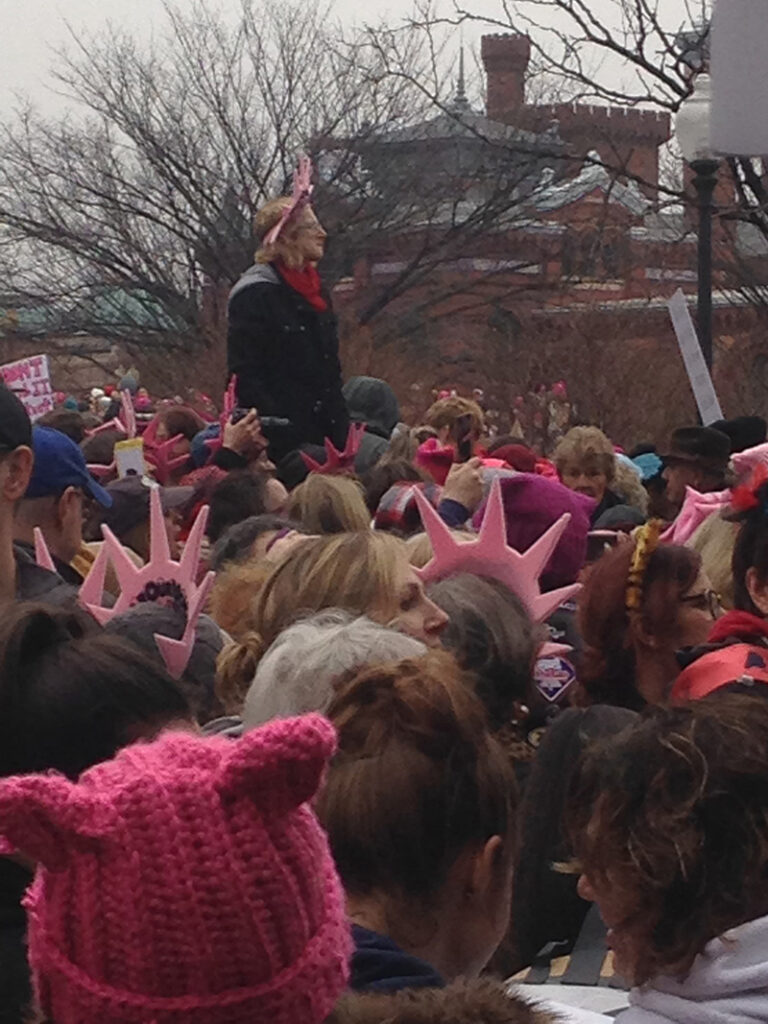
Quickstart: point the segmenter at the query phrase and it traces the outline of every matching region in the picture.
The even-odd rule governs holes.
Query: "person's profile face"
[[[302,213],[297,225],[296,244],[305,262],[313,263],[319,261],[324,256],[327,235],[311,206],[307,206]]]

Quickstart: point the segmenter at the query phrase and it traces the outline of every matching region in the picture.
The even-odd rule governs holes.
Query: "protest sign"
[[[688,306],[687,299],[679,288],[668,304],[670,313],[685,366],[694,394],[703,425],[708,425],[723,418],[722,413],[709,370],[704,359],[699,341]]]
[[[9,389],[17,395],[27,409],[30,419],[34,421],[56,407],[52,389],[47,355],[34,355],[0,366],[0,375]]]
[[[768,3],[764,0],[718,0],[713,15],[711,38],[712,107],[711,112],[710,143],[714,152],[734,156],[763,156],[768,154],[768,37]]]

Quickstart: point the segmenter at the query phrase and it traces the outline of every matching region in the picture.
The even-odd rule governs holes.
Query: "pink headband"
[[[283,210],[279,221],[264,238],[264,245],[272,245],[278,240],[286,224],[297,216],[310,202],[313,190],[311,181],[312,171],[311,161],[307,156],[302,154],[299,158],[297,168],[293,176],[293,190],[290,202]]]

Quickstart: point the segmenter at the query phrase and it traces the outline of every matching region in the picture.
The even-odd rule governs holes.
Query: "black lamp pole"
[[[712,371],[713,359],[712,287],[712,236],[713,198],[717,181],[718,161],[710,159],[699,159],[691,162],[691,167],[695,174],[693,182],[697,192],[699,213],[698,248],[698,288],[697,325],[702,352],[708,369]]]

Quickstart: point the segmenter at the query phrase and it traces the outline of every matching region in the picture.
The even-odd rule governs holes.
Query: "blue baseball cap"
[[[88,493],[103,507],[110,508],[113,500],[108,492],[96,482],[89,472],[82,451],[76,443],[63,433],[50,427],[35,426],[32,431],[32,445],[34,453],[34,468],[25,496],[29,499],[60,495],[69,487],[77,487]]]

